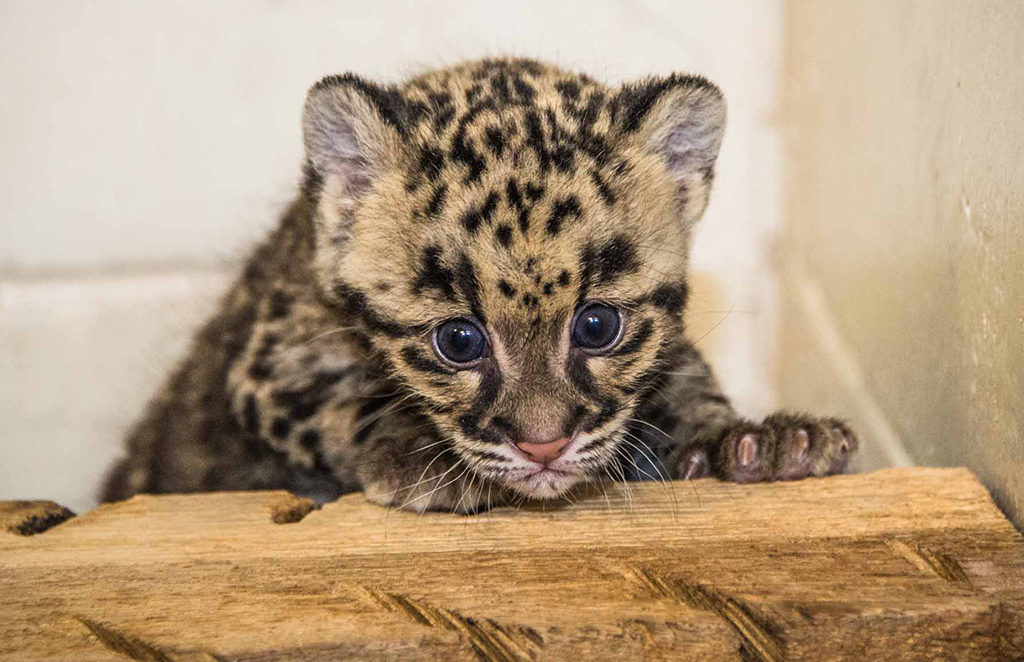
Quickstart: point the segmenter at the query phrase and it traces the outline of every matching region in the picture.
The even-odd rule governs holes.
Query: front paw
[[[811,476],[823,476],[842,472],[859,444],[857,437],[844,422],[833,418],[822,418],[786,413],[777,413],[767,417],[762,424],[742,423],[732,428],[725,436],[720,450],[719,471],[723,479],[744,483],[778,480],[796,480]]]

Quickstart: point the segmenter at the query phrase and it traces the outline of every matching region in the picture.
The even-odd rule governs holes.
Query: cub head
[[[474,63],[411,80],[401,87],[380,86],[351,75],[326,77],[309,91],[303,122],[307,162],[306,194],[315,207],[316,271],[323,290],[365,333],[455,452],[479,475],[532,497],[552,497],[611,467],[629,444],[637,409],[681,347],[691,232],[706,207],[725,122],[725,105],[720,91],[704,78],[680,75],[649,79],[612,90],[590,79],[529,61],[499,60]]]

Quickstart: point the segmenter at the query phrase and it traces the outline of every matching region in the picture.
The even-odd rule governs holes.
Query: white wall
[[[603,2],[265,2],[5,2],[0,5],[0,341],[0,498],[54,498],[78,510],[90,507],[103,470],[119,451],[122,435],[226,284],[233,264],[268,227],[295,191],[300,161],[299,114],[306,87],[326,73],[350,70],[387,80],[460,58],[511,53],[551,60],[613,82],[680,69],[707,75],[724,88],[731,114],[713,201],[697,243],[695,267],[715,274],[714,288],[696,291],[695,328],[708,328],[725,318],[708,339],[725,384],[745,410],[758,414],[771,406],[772,303],[769,252],[778,223],[778,128],[775,123],[781,11],[778,1]]]

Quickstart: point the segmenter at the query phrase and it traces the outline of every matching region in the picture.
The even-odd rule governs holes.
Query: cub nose
[[[568,446],[571,438],[567,436],[546,442],[540,443],[515,443],[518,448],[529,456],[531,460],[539,463],[546,464],[554,460],[560,456]]]

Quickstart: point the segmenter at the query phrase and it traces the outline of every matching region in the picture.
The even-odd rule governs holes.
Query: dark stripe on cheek
[[[636,352],[649,340],[653,333],[654,326],[653,321],[649,319],[645,319],[638,330],[629,341],[624,344],[611,355],[614,356],[622,356],[632,354]]]
[[[429,374],[454,375],[456,371],[445,366],[428,358],[417,345],[407,345],[401,349],[400,354],[403,360],[408,367],[421,373]]]
[[[578,451],[581,455],[589,452],[599,447],[603,446],[607,443],[608,439],[605,437],[600,437],[592,440],[586,444]]]
[[[621,406],[619,402],[613,399],[609,398],[602,403],[602,408],[594,422],[594,429],[598,428],[606,424],[613,419],[618,412]]]
[[[660,373],[662,369],[659,365],[660,362],[656,360],[654,364],[626,385],[618,387],[624,395],[632,395],[652,385]]]
[[[595,386],[593,376],[587,365],[587,360],[579,356],[572,356],[569,361],[568,370],[568,375],[570,380],[573,384],[581,393],[590,394],[594,392]]]
[[[481,437],[479,425],[479,421],[496,401],[501,389],[502,381],[500,373],[494,369],[484,371],[477,394],[469,411],[459,417],[458,422],[460,429],[466,436],[475,438],[482,441],[489,441],[499,444],[499,440]]]

